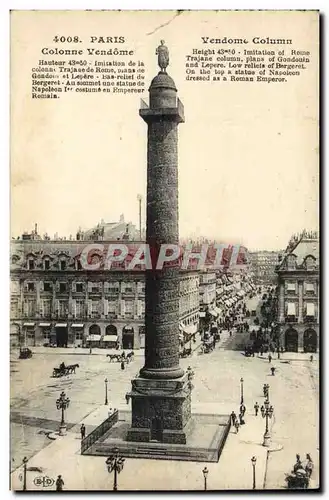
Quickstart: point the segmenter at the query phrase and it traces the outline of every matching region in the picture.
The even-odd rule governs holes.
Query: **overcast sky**
[[[128,42],[117,47],[136,51],[136,58],[145,62],[146,88],[141,97],[147,100],[149,83],[158,71],[155,49],[163,38],[170,51],[170,64],[168,71],[175,81],[179,97],[184,104],[186,123],[179,125],[179,211],[181,236],[202,235],[245,245],[249,248],[279,249],[285,247],[292,233],[305,228],[316,229],[318,224],[318,191],[317,22],[315,14],[248,12],[197,13],[189,12],[176,16],[173,12],[151,13],[68,12],[64,13],[28,12],[12,16],[12,123],[11,134],[12,210],[11,233],[15,236],[32,229],[37,221],[41,233],[65,235],[75,234],[78,227],[89,228],[101,220],[117,221],[122,212],[127,220],[138,224],[138,193],[143,195],[143,218],[145,222],[147,126],[139,116],[140,98],[139,94],[84,94],[72,93],[57,100],[31,99],[31,70],[41,57],[41,47],[60,47],[51,41],[54,35],[77,35],[86,42],[78,47],[116,48],[112,45],[91,45],[88,37],[123,35]],[[201,36],[250,38],[254,36],[293,39],[292,48],[311,51],[311,63],[301,77],[292,77],[287,84],[224,83],[194,82],[185,81],[185,56],[195,48],[202,48]],[[249,50],[274,47],[250,45],[243,47]]]

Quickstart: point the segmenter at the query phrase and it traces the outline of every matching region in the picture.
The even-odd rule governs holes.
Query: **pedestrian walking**
[[[244,425],[245,423],[244,416],[241,412],[239,415],[239,421],[240,425]]]
[[[272,359],[272,357],[270,353],[268,356],[269,363],[271,363]]]
[[[56,491],[63,491],[64,482],[61,475],[58,475],[56,482]]]
[[[242,403],[240,406],[240,412],[244,417],[245,411],[246,413],[246,408],[244,404]]]
[[[255,414],[255,416],[258,416],[259,406],[258,402],[256,402],[254,406]]]
[[[232,425],[234,426],[236,422],[237,418],[237,417],[234,411],[232,411],[231,416]]]
[[[271,375],[274,376],[275,374],[276,367],[275,369],[275,367],[271,367]]]
[[[310,358],[310,362],[313,362],[313,355],[311,355]]]
[[[81,428],[80,426],[81,439],[83,440],[85,438],[86,430],[85,426],[82,422]]]
[[[238,421],[238,420],[236,420],[234,425],[236,430],[236,434],[237,432],[238,434],[240,425]]]
[[[124,370],[125,368],[125,363],[123,359],[121,362],[121,370]]]

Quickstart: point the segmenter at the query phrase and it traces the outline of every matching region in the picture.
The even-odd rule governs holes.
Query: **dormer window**
[[[19,260],[19,257],[17,255],[13,255],[11,260],[12,264],[16,264]]]
[[[287,260],[287,266],[288,270],[292,270],[296,269],[296,256],[294,255],[288,255]]]
[[[62,271],[66,270],[66,262],[65,260],[61,260],[60,263],[60,270]]]
[[[44,259],[44,270],[49,270],[50,268],[50,260],[48,259]]]
[[[315,267],[315,258],[312,256],[307,256],[305,260],[305,266],[307,270],[313,270]]]
[[[28,260],[28,270],[34,270],[35,268],[35,264],[34,259],[30,258]]]

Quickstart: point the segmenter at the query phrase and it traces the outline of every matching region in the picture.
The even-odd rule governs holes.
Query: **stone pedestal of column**
[[[187,374],[179,379],[173,380],[158,380],[144,379],[139,377],[132,381],[132,390],[127,396],[131,398],[132,402],[132,426],[128,432],[127,439],[130,441],[148,442],[153,440],[165,443],[180,444],[186,444],[186,439],[188,434],[191,411],[191,385],[187,378]]]

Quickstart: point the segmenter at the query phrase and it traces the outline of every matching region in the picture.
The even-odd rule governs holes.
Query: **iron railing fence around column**
[[[101,437],[112,427],[118,422],[118,414],[120,413],[116,409],[112,414],[97,427],[88,435],[81,441],[81,455],[89,448]]]

